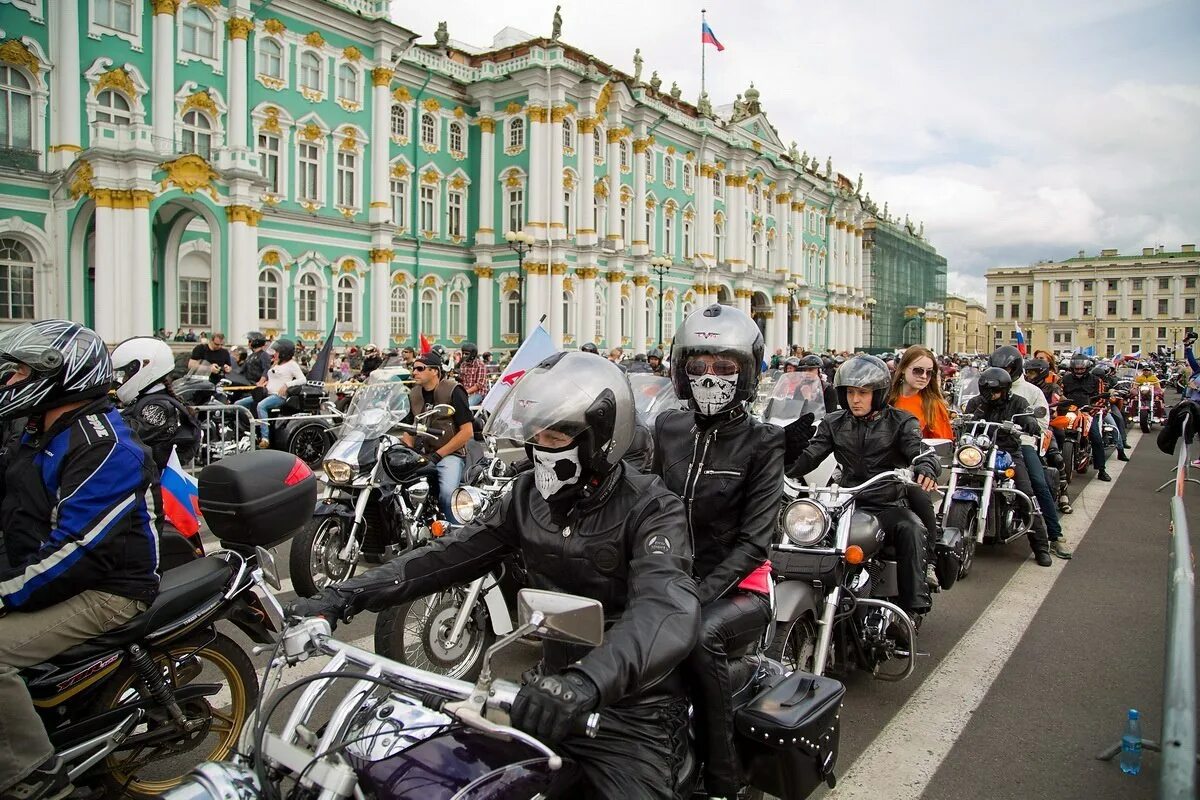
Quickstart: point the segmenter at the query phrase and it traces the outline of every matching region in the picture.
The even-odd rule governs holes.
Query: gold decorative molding
[[[515,115],[520,114],[522,110],[522,106],[518,102],[513,101],[508,104],[505,109],[505,113],[509,115]]]
[[[494,271],[493,267],[480,265],[474,268],[474,273],[478,279],[491,279],[494,275]]]
[[[226,207],[226,215],[228,220],[232,223],[244,223],[252,227],[257,227],[262,216],[262,212],[246,205],[233,204]]]
[[[551,109],[550,120],[553,123],[560,123],[575,110],[573,106],[567,105],[562,106],[555,106]]]
[[[347,126],[342,129],[342,140],[339,146],[339,151],[348,151],[357,152],[358,147],[357,132],[354,128]]]
[[[190,4],[203,6],[207,8],[213,8],[220,7],[221,3],[221,0],[187,0]]]
[[[526,262],[524,266],[526,271],[530,274],[539,275],[547,275],[549,272],[549,265],[535,262],[534,263]]]
[[[350,45],[343,49],[342,54],[344,59],[351,62],[356,62],[362,59],[363,56],[361,51],[357,47]]]
[[[308,45],[315,48],[319,48],[323,47],[325,43],[325,39],[319,31],[313,30],[304,36],[303,41]]]
[[[49,146],[49,152],[53,153],[62,152],[80,152],[83,150],[80,146],[72,144],[58,144]]]
[[[36,75],[40,70],[42,64],[35,54],[22,42],[18,39],[9,39],[0,44],[0,61],[18,65],[27,69]]]
[[[593,134],[599,121],[595,118],[589,117],[585,117],[578,120],[577,124],[578,132],[581,134]]]
[[[440,179],[440,175],[433,169],[431,168],[421,175],[421,181],[423,184],[432,185],[438,183]]]
[[[280,111],[276,106],[269,106],[264,110],[265,118],[260,127],[260,131],[278,134],[283,133],[278,119]]]
[[[549,116],[549,112],[545,107],[537,105],[531,105],[527,107],[527,114],[530,121],[534,123],[546,123]]]
[[[607,198],[608,194],[608,187],[606,179],[600,179],[595,185],[593,189],[595,196],[602,198]]]
[[[218,195],[212,182],[220,177],[205,159],[195,154],[188,154],[160,165],[167,175],[160,183],[160,191],[165,190],[170,184],[191,195],[198,190],[205,190],[215,201]]]
[[[791,198],[791,194],[786,192],[775,195],[775,203],[785,204],[789,203]]]
[[[625,280],[625,273],[620,271],[611,271],[605,273],[605,278],[608,283],[619,283]]]
[[[286,27],[284,23],[277,18],[271,18],[264,21],[263,26],[266,32],[273,35],[278,36],[286,31]]]
[[[563,171],[563,188],[569,190],[575,188],[575,182],[573,174],[567,167]]]
[[[577,267],[575,270],[575,275],[582,280],[595,280],[599,275],[599,269],[595,267]]]
[[[260,263],[267,266],[274,266],[276,267],[280,266],[281,260],[278,251],[271,250],[263,254],[260,260]]]
[[[495,132],[495,120],[491,117],[479,117],[478,122],[481,132],[491,134]]]
[[[407,288],[411,284],[407,276],[401,272],[394,272],[391,277],[391,283],[395,285]]]
[[[424,110],[430,112],[436,112],[440,110],[441,106],[439,101],[433,97],[429,97],[424,100],[421,105]]]
[[[452,113],[456,119],[463,119],[466,115],[465,111],[461,105],[460,106],[456,106]]]
[[[565,275],[568,268],[568,264],[559,262],[560,263],[554,263],[550,265],[550,274],[555,275]]]
[[[372,86],[389,86],[395,75],[394,70],[386,67],[377,67],[371,70]]]
[[[300,138],[309,141],[315,141],[322,138],[322,133],[319,127],[314,123],[310,122],[300,129],[298,134]]]
[[[669,145],[668,147],[667,145],[666,151],[668,155],[673,155],[676,153],[676,149],[673,145]]]
[[[785,294],[783,295],[775,294],[772,299],[775,304],[786,304],[789,300],[789,296]]]
[[[633,150],[635,154],[641,154],[646,152],[654,143],[654,137],[650,136],[642,139],[635,139],[633,142]]]
[[[116,67],[100,75],[93,90],[93,94],[98,95],[103,91],[110,89],[119,90],[132,100],[137,96],[136,88],[129,73],[122,67]]]
[[[650,281],[649,276],[645,275],[635,275],[632,280],[634,285],[640,287],[645,287],[649,285]]]
[[[226,23],[226,27],[227,37],[231,40],[246,40],[251,32],[254,28],[254,23],[252,19],[245,17],[235,17],[230,18]]]
[[[192,109],[198,109],[208,113],[215,119],[219,116],[219,111],[208,90],[199,90],[186,98],[183,102],[180,109],[180,116],[182,116]]]
[[[623,137],[624,128],[614,128],[608,130],[606,133],[606,141],[610,144],[619,142]]]
[[[456,175],[450,180],[449,185],[451,189],[460,190],[466,187],[466,180],[460,175]]]
[[[596,106],[596,110],[599,115],[605,113],[610,103],[613,90],[613,83],[610,79],[602,88],[597,100]]]
[[[152,0],[151,4],[152,8],[152,15],[158,15],[162,14],[173,15],[176,13],[179,4],[179,0]]]
[[[371,263],[389,263],[393,260],[395,253],[394,249],[382,248],[374,248],[369,251],[369,259]]]
[[[645,205],[646,209],[651,210],[656,207],[656,200],[652,197],[647,197],[645,200]]]
[[[110,208],[120,210],[130,210],[136,208],[148,208],[150,203],[154,196],[152,192],[141,190],[97,188],[91,192],[97,207]]]
[[[408,102],[412,100],[412,96],[408,88],[402,85],[393,90],[393,98],[398,102]]]
[[[741,299],[748,298],[752,298],[753,294],[752,290],[744,288],[736,288],[734,291],[734,297]]]
[[[407,165],[401,162],[393,164],[390,173],[391,177],[396,178],[405,178],[409,173],[409,169]]]
[[[792,202],[790,206],[792,211],[797,212],[803,212],[805,208],[805,202]]]

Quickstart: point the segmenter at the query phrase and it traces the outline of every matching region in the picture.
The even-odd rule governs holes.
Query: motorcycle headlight
[[[475,487],[465,486],[460,486],[452,493],[451,500],[452,512],[456,520],[464,524],[472,522],[483,508],[485,501],[483,493]]]
[[[788,505],[781,514],[780,526],[789,541],[796,546],[810,546],[819,542],[826,532],[829,522],[829,517],[820,505],[810,500],[797,500]]]
[[[978,447],[974,445],[967,445],[959,449],[956,454],[956,458],[959,464],[965,468],[972,469],[979,467],[983,460],[983,451]]]
[[[343,484],[351,482],[354,476],[355,470],[350,464],[344,461],[333,459],[323,461],[323,469],[328,478],[335,483]]]

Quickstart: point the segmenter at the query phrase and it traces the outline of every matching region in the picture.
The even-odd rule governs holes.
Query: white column
[[[773,296],[774,304],[774,310],[773,324],[775,344],[771,351],[773,353],[775,348],[785,348],[785,356],[789,354],[788,348],[790,344],[789,337],[790,322],[788,313],[789,309],[788,295],[778,295]]]
[[[244,290],[249,286],[253,286],[256,279],[257,263],[257,228],[260,212],[246,205],[233,205],[225,207],[229,221],[228,230],[229,244],[228,277],[229,317],[226,328],[240,336],[257,325],[257,311],[255,307],[255,293]]]
[[[557,105],[552,108],[547,133],[547,150],[550,161],[550,196],[548,200],[550,213],[547,218],[550,222],[551,238],[557,241],[565,239],[567,235],[564,216],[564,179],[563,120],[569,110],[567,105]],[[561,290],[558,295],[552,296],[551,302],[559,306],[559,316],[561,316]],[[560,331],[561,324],[553,330]],[[561,289],[561,275],[559,288]]]
[[[527,191],[529,206],[529,215],[527,225],[533,235],[540,240],[545,240],[548,235],[550,218],[547,212],[547,194],[549,190],[547,140],[549,109],[531,103],[527,108],[529,125],[528,130],[529,140],[529,179],[527,185]],[[527,332],[532,327],[527,325]]]
[[[621,290],[624,277],[623,273],[615,271],[610,271],[605,275],[608,283],[608,291],[607,338],[607,344],[609,348],[622,346],[621,323],[620,315],[621,311]]]
[[[390,303],[391,281],[391,263],[395,252],[387,248],[373,248],[370,252],[370,293],[371,327],[368,333],[370,339],[379,347],[386,350],[390,344],[391,332],[391,308]]]
[[[789,212],[790,193],[781,190],[775,197],[775,216],[777,229],[776,233],[778,244],[777,251],[778,259],[774,267],[776,274],[790,272],[789,223]]]
[[[608,141],[607,170],[608,183],[607,238],[619,251],[625,244],[621,239],[620,217],[621,201],[620,140],[623,132],[620,128],[620,117],[610,121],[610,126],[607,132]],[[636,217],[636,209],[631,209],[631,213]],[[619,339],[617,343],[609,346],[619,346]]]
[[[480,353],[492,349],[493,316],[496,310],[494,294],[494,285],[493,268],[489,266],[476,266],[474,271],[477,278],[477,320],[476,343]]]
[[[228,121],[226,142],[229,149],[236,151],[247,150],[248,89],[247,68],[247,48],[249,31],[253,29],[253,21],[246,17],[232,17],[227,25],[229,36]],[[386,142],[386,138],[380,139],[376,133],[375,142]]]
[[[564,287],[564,278],[567,267],[566,263],[554,263],[550,265],[548,304],[549,308],[545,312],[548,316],[547,323],[551,338],[552,345],[557,349],[561,349],[564,337],[563,301]]]
[[[727,205],[729,209],[727,224],[727,236],[729,240],[729,261],[733,272],[745,272],[747,268],[747,245],[746,194],[747,176],[743,174],[735,176],[731,174],[732,182],[727,181]]]
[[[546,295],[548,291],[548,276],[549,268],[548,264],[533,262],[526,260],[525,265],[526,274],[524,284],[525,322],[525,336],[528,337],[533,330],[539,323],[541,317],[545,312],[544,307]]]
[[[735,291],[736,306],[744,312],[748,317],[751,313],[751,300],[753,292],[749,287],[738,287]]]
[[[371,160],[371,176],[369,220],[373,223],[384,223],[391,221],[390,182],[390,118],[392,102],[390,86],[394,73],[390,68],[381,66],[372,70],[372,139],[368,149]],[[385,347],[376,333],[373,337],[379,347]]]
[[[585,343],[594,341],[596,325],[596,279],[598,271],[595,267],[577,267],[575,272],[578,288],[576,295],[580,321],[580,332],[577,338],[576,344],[579,348]],[[588,160],[592,157],[589,149]]]
[[[595,213],[595,168],[594,155],[595,119],[581,114],[578,118],[577,170],[580,184],[576,194],[577,232],[576,241],[579,246],[594,246],[602,233],[594,229]],[[589,342],[594,335],[594,328],[589,329],[585,327],[585,337]],[[586,293],[584,299],[589,299]]]
[[[646,302],[647,288],[650,278],[646,275],[634,275],[633,280],[634,286],[631,310],[633,326],[632,347],[635,352],[645,352],[646,346],[646,340],[649,333],[647,328],[645,308]]]
[[[798,307],[798,342],[805,350],[812,350],[812,345],[809,322],[809,314],[810,308],[805,300],[803,305]]]
[[[713,263],[713,219],[712,174],[711,169],[704,161],[705,154],[701,151],[697,154],[696,165],[696,216],[694,236],[695,244],[695,252],[701,256],[703,263]]]
[[[55,66],[51,73],[51,154],[48,165],[50,170],[61,170],[70,165],[81,148],[80,110],[82,106],[80,95],[80,82],[79,3],[61,2],[52,5],[48,19],[53,28],[51,53]]]
[[[125,326],[123,337],[142,335],[154,330],[153,324],[151,219],[148,206],[153,193],[140,191],[132,191],[132,209],[117,212],[126,217],[129,239],[122,241],[123,256],[129,260],[127,276],[130,281],[128,294],[121,294],[122,322]],[[234,335],[240,336],[252,328],[247,327]],[[130,249],[124,249],[127,241]]]
[[[479,217],[475,240],[477,245],[490,245],[498,241],[494,230],[495,220],[495,195],[497,183],[495,168],[495,120],[491,115],[491,101],[485,101],[487,117],[481,107],[479,123],[480,127],[480,162],[479,199]],[[483,345],[479,344],[480,352],[484,352]],[[501,231],[501,238],[506,231]]]
[[[644,136],[645,126],[639,122],[632,147],[634,186],[633,199],[631,212],[632,238],[632,253],[635,259],[645,257],[649,252],[649,233],[646,222],[646,187],[647,175],[645,165],[646,153],[650,146],[650,139]],[[640,349],[642,339],[635,336],[636,348]]]
[[[94,270],[93,317],[94,329],[106,342],[117,343],[124,339],[124,304],[120,299],[120,280],[117,266],[123,263],[118,254],[125,252],[121,238],[122,231],[118,229],[118,211],[112,207],[111,190],[98,190],[96,196],[93,266]]]
[[[152,133],[156,137],[155,146],[160,152],[170,153],[174,151],[174,112],[173,107],[175,91],[174,71],[175,55],[175,9],[171,3],[155,3],[153,21],[153,71],[151,83]],[[141,13],[140,4],[135,4],[135,13]],[[59,3],[60,7],[70,3]],[[242,83],[246,80],[243,74]]]

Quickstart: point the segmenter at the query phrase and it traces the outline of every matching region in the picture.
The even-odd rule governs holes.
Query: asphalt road
[[[850,675],[842,720],[837,789],[820,793],[829,798],[1069,798],[1098,800],[1152,797],[1157,789],[1158,755],[1145,752],[1141,776],[1125,777],[1114,762],[1096,761],[1095,754],[1120,738],[1127,708],[1140,708],[1146,738],[1156,738],[1160,721],[1167,559],[1168,493],[1153,494],[1175,463],[1155,448],[1154,437],[1131,433],[1133,460],[1126,464],[1110,461],[1111,484],[1082,478],[1071,486],[1076,512],[1064,518],[1064,528],[1076,551],[1073,561],[1056,560],[1050,569],[1035,566],[1024,539],[978,551],[973,572],[950,591],[935,596],[934,611],[924,620],[919,645],[924,653],[913,676],[903,683],[884,683],[864,674]],[[519,645],[503,652],[494,667],[501,676],[515,678],[536,659],[536,649]],[[364,614],[338,629],[338,638],[371,649],[374,615]],[[1200,497],[1189,502],[1192,530],[1200,530]],[[278,563],[286,572],[287,546],[278,550]],[[303,664],[294,674],[312,673],[319,665]],[[265,667],[266,656],[259,654],[255,666]],[[285,603],[295,595],[285,592],[280,599]]]

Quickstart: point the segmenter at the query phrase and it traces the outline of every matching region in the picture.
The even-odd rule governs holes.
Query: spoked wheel
[[[482,596],[472,611],[459,639],[452,645],[447,641],[464,597],[462,589],[451,589],[385,610],[376,617],[375,650],[379,654],[416,668],[467,681],[474,681],[482,669],[485,654],[496,638],[484,610]]]
[[[292,434],[288,442],[287,451],[298,457],[313,469],[319,468],[323,458],[332,442],[329,432],[324,426],[317,424],[312,424],[301,427]]]
[[[972,566],[976,548],[977,518],[974,507],[970,504],[965,502],[952,502],[947,514],[944,528],[957,528],[962,531],[964,538],[964,552],[958,575],[959,579],[965,578],[969,573]]]
[[[820,627],[816,619],[810,613],[805,615],[789,624],[779,626],[767,653],[768,657],[773,658],[780,662],[789,673],[798,670],[811,672],[813,668]],[[827,662],[827,670],[832,661],[831,657]]]
[[[352,577],[356,564],[340,558],[350,536],[351,520],[344,517],[331,515],[314,518],[292,541],[289,559],[290,575],[296,592],[303,597],[314,597],[324,588]]]
[[[180,703],[186,721],[193,726],[187,733],[178,730],[166,709],[152,703],[148,714],[126,741],[95,769],[103,770],[104,797],[154,798],[177,786],[193,767],[202,762],[224,760],[232,752],[248,714],[257,702],[258,686],[254,668],[248,656],[233,640],[219,633],[207,644],[197,640],[173,642],[167,649],[149,654],[161,667],[169,685],[176,690],[186,685],[219,684],[223,688],[215,694]],[[151,699],[132,665],[126,664],[104,685],[92,714],[102,714],[123,705]]]

